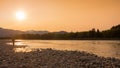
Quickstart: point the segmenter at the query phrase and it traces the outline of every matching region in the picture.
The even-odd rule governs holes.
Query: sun
[[[24,20],[25,18],[25,13],[22,11],[17,11],[16,14],[16,18],[19,20]]]

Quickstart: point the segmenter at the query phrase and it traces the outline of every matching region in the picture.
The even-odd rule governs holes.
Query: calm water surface
[[[120,58],[120,41],[118,40],[17,40],[15,44],[17,45],[15,46],[28,46],[24,48],[18,48],[14,49],[18,52],[21,51],[29,51],[34,48],[45,48],[43,49],[47,48],[51,48],[61,50],[72,50],[85,51],[87,52],[96,54],[100,56],[109,57],[113,57]]]

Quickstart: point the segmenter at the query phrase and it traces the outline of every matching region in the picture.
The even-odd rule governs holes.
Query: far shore
[[[14,39],[27,40],[120,40],[119,38],[87,38],[75,39],[33,39],[35,38],[31,39],[20,38],[16,38]],[[11,38],[0,38],[0,40],[11,40]]]

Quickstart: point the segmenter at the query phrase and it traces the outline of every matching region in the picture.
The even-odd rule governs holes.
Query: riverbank
[[[30,52],[16,52],[13,50],[14,48],[13,46],[5,44],[7,42],[0,42],[0,68],[119,68],[120,66],[120,59],[112,58],[106,58],[98,56],[97,55],[84,52],[76,51],[68,51],[64,50],[64,51],[59,50],[47,49],[36,49]]]
[[[15,38],[18,40],[120,40],[120,38],[85,38],[73,39],[43,39],[31,38]],[[11,38],[0,38],[0,40],[11,40]]]

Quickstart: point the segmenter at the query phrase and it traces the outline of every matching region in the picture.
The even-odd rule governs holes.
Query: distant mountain
[[[62,34],[66,34],[68,32],[64,31],[53,32],[45,31],[41,31],[29,30],[30,31],[26,31],[25,34],[40,34],[40,35],[49,33]]]
[[[42,34],[40,35],[45,34],[50,33],[47,31],[41,31],[29,30],[30,31],[26,31],[25,34]]]
[[[12,37],[16,35],[25,34],[45,34],[50,32],[47,31],[38,31],[32,30],[26,31],[22,31],[9,29],[0,28],[0,37]]]
[[[49,33],[62,34],[66,34],[68,32],[64,31],[53,32],[45,31],[37,31],[33,30],[25,31],[16,30],[8,29],[0,28],[0,38],[8,37],[12,37],[17,35],[26,34],[40,34],[41,35]]]
[[[65,34],[69,32],[63,31],[57,31],[59,32],[54,32],[52,33],[59,34]]]
[[[23,34],[25,32],[22,31],[9,29],[0,28],[0,37],[12,37],[16,35]]]

